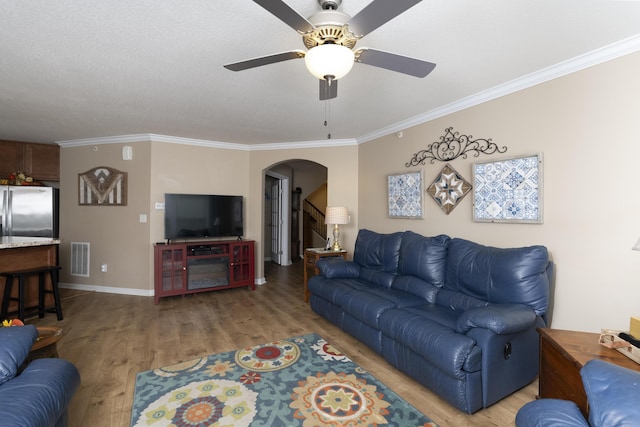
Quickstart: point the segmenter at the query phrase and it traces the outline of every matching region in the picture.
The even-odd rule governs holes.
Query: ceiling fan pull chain
[[[326,99],[325,102],[325,115],[324,126],[329,128],[328,129],[327,139],[331,139],[331,103],[330,99]]]

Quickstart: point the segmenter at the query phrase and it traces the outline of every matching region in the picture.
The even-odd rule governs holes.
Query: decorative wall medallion
[[[474,164],[473,171],[474,195],[473,221],[482,222],[543,223],[542,208],[542,154],[498,161]]]
[[[472,135],[461,135],[457,132],[454,132],[452,127],[445,129],[445,134],[440,137],[440,141],[434,142],[425,149],[414,154],[410,161],[405,164],[406,167],[424,165],[426,160],[430,160],[431,165],[436,160],[444,162],[451,161],[459,157],[467,159],[468,153],[472,153],[476,158],[481,154],[503,153],[507,151],[506,145],[501,148],[490,139],[479,138],[474,140]]]
[[[78,175],[79,181],[79,194],[78,201],[79,205],[112,206],[127,206],[127,173],[109,167],[101,166],[89,170]]]
[[[388,176],[388,216],[391,218],[423,218],[422,188],[422,172],[418,171]]]
[[[434,181],[427,190],[427,193],[430,194],[443,211],[448,215],[466,195],[471,190],[472,186],[447,163]]]

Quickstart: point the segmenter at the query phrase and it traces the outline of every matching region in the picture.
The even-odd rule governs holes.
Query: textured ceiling
[[[136,134],[153,134],[243,144],[322,141],[330,130],[322,124],[328,116],[332,138],[361,140],[414,118],[536,72],[624,40],[640,38],[640,1],[528,0],[425,0],[366,36],[356,46],[376,48],[437,63],[436,69],[424,80],[356,63],[350,74],[340,80],[338,98],[328,104],[318,100],[318,81],[307,72],[301,59],[239,72],[225,70],[223,64],[303,47],[299,34],[251,0],[119,0],[97,1],[75,0],[7,0],[0,2],[0,139],[48,142]],[[285,0],[305,17],[319,10],[316,0]],[[370,0],[343,0],[342,10],[352,16],[368,4]]]

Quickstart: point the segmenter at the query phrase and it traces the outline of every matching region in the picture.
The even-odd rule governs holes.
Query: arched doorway
[[[298,159],[290,159],[273,165],[266,169],[264,175],[264,186],[265,190],[264,201],[264,262],[275,262],[281,265],[289,265],[293,261],[301,258],[304,250],[302,239],[303,232],[302,213],[302,201],[319,187],[327,184],[327,167],[311,161]],[[296,204],[296,199],[301,202]]]

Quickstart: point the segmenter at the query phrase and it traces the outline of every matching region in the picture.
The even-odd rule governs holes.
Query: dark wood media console
[[[154,244],[154,283],[155,291],[154,300],[157,305],[160,298],[223,289],[248,286],[255,291],[254,250],[255,242],[251,240],[213,241],[191,242],[171,244]]]

